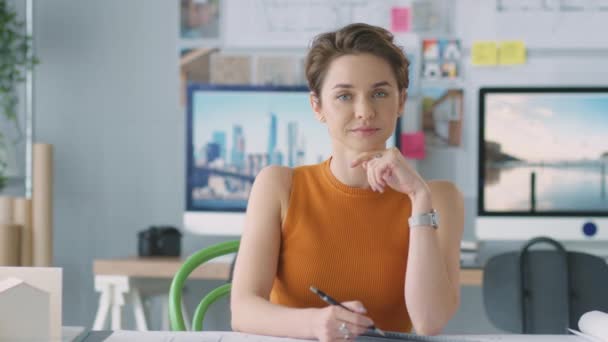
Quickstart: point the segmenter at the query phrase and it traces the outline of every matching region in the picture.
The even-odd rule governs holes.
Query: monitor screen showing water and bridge
[[[479,95],[479,168],[477,233],[480,238],[514,239],[527,238],[539,235],[547,235],[568,240],[595,238],[607,238],[608,192],[608,88],[561,87],[557,88],[480,88]]]

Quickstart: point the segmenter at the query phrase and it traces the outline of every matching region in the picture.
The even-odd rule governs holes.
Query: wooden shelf
[[[132,257],[121,259],[108,259],[94,260],[93,267],[93,273],[96,275],[122,275],[141,278],[172,278],[181,266],[185,260],[184,259],[168,257]],[[225,258],[214,261],[210,261],[195,269],[187,279],[228,279],[230,271],[231,260]]]
[[[141,278],[167,278],[171,280],[185,259],[165,257],[130,257],[132,258],[114,259],[104,259],[94,260],[93,271],[95,275],[122,275]],[[188,279],[218,279],[223,280],[228,279],[230,271],[231,258],[221,258],[208,262],[202,266],[194,270]],[[461,286],[482,286],[483,272],[481,269],[463,268],[460,273],[460,280]]]
[[[483,273],[482,269],[461,269],[460,274],[460,282],[461,286],[482,286],[483,278]]]

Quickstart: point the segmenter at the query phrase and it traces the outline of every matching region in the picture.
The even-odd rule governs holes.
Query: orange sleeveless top
[[[411,212],[411,203],[408,196],[386,187],[383,194],[367,189],[349,187],[336,179],[329,169],[330,159],[320,164],[294,168],[289,205],[283,225],[277,272],[270,295],[270,302],[296,308],[328,306],[320,298],[309,290],[310,285],[317,287],[340,302],[355,300],[361,301],[367,310],[367,314],[381,330],[409,332],[412,326],[406,307],[404,296],[404,286],[409,244],[409,228],[407,220]]]

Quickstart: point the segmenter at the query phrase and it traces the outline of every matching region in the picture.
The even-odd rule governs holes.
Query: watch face
[[[439,224],[439,216],[437,212],[433,210],[430,214],[431,224],[433,227],[437,227]]]
[[[431,225],[434,226],[438,226],[438,221],[436,215],[432,215],[431,218]]]

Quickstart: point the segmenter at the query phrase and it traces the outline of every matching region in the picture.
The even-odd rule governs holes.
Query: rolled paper
[[[19,266],[20,258],[20,240],[19,242],[21,226],[14,224],[10,224],[0,223],[0,266]]]
[[[21,226],[21,232],[20,265],[22,266],[33,266],[32,257],[32,203],[31,199],[23,198],[16,198],[14,204],[14,223],[15,223]]]
[[[599,339],[602,341],[608,341],[608,313],[600,311],[595,310],[584,313],[580,318],[578,323],[580,331],[586,334],[590,335]]]
[[[32,207],[32,236],[33,266],[42,267],[51,266],[53,258],[52,244],[53,240],[52,230],[53,212],[52,197],[53,175],[52,164],[53,154],[52,145],[46,144],[36,143],[33,147]]]
[[[12,197],[4,196],[0,196],[0,223],[2,223],[9,224],[13,222],[13,216],[14,198]]]

